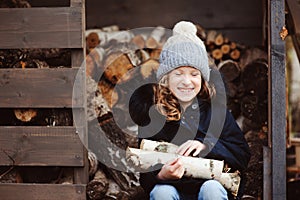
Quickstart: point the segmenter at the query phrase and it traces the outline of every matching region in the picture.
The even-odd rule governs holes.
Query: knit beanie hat
[[[197,31],[196,27],[193,23],[185,21],[181,21],[176,24],[173,29],[173,35],[170,37],[168,39],[164,45],[160,55],[159,61],[160,63],[159,67],[157,71],[157,79],[160,80],[164,75],[177,68],[183,66],[190,66],[200,70],[203,77],[206,81],[209,81],[210,72],[209,68],[207,52],[204,44],[200,38],[196,35]]]

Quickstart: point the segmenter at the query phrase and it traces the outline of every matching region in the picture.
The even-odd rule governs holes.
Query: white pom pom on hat
[[[190,66],[195,68],[199,70],[206,81],[209,81],[210,70],[209,69],[208,58],[205,46],[203,42],[197,35],[197,29],[195,25],[191,22],[185,21],[180,21],[174,26],[173,30],[173,34],[166,42],[163,47],[162,51],[160,55],[160,65],[157,72],[157,78],[160,79],[166,74],[175,69],[181,66]]]
[[[193,41],[193,42],[197,43],[203,47],[205,50],[205,46],[203,42],[197,35],[197,30],[196,26],[192,23],[187,21],[181,21],[176,24],[175,25],[173,29],[173,35],[183,35],[187,37]]]
[[[173,29],[173,33],[174,35],[179,34],[191,34],[195,35],[197,34],[197,30],[196,26],[192,23],[187,21],[181,21],[176,24],[175,25]]]

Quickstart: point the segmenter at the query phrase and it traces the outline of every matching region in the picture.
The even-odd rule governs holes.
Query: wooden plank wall
[[[221,31],[228,36],[230,40],[250,45],[264,45],[264,39],[265,39],[263,27],[265,16],[265,0],[209,0],[211,1],[203,0],[150,0],[146,1],[134,0],[86,0],[86,25],[87,29],[96,28],[100,28],[104,26],[117,25],[124,30],[145,27],[155,27],[160,25],[167,28],[172,28],[174,24],[180,20],[190,20],[201,25],[206,29],[213,29]],[[38,0],[28,0],[34,6],[43,6],[45,2]],[[67,3],[66,0],[48,0],[49,4],[59,3],[60,4]]]
[[[84,74],[78,75],[78,68],[49,68],[47,69],[0,69],[0,92],[1,96],[0,107],[14,108],[18,107],[45,108],[65,108],[78,107],[83,106],[83,98],[72,99],[74,82],[76,77],[82,79]],[[75,88],[83,93],[83,86],[79,87]]]
[[[0,8],[0,49],[39,48],[67,48],[71,50],[72,64],[63,68],[39,69],[0,69],[0,108],[72,108],[76,114],[81,117],[80,127],[70,126],[50,127],[38,126],[34,127],[26,126],[0,126],[0,166],[26,167],[47,166],[69,167],[73,168],[74,174],[73,178],[74,184],[67,185],[55,184],[18,183],[10,184],[0,184],[0,199],[13,200],[38,200],[67,199],[86,200],[86,184],[88,180],[88,170],[87,151],[80,138],[85,137],[87,130],[86,119],[85,72],[85,68],[80,68],[85,59],[85,42],[84,38],[85,22],[85,0],[70,0],[65,7],[47,7],[46,1],[44,7],[22,8]],[[77,96],[73,99],[73,89],[76,78],[81,80],[76,84]]]
[[[19,166],[69,166],[80,167],[84,166],[83,159],[83,146],[76,132],[75,127],[25,127],[21,126],[15,127],[4,127],[0,126],[0,142],[1,146],[0,157],[0,164],[3,166],[8,166],[12,165]]]
[[[65,185],[45,184],[1,184],[0,187],[1,194],[0,195],[1,199],[6,200],[49,200],[84,200],[86,197],[85,188],[81,185],[78,184],[74,185]]]
[[[0,23],[0,38],[1,48],[5,49],[10,48],[75,48],[81,45],[82,36],[81,23],[81,8],[75,7],[63,7],[59,8],[37,8],[15,9],[3,8],[0,12],[0,19],[6,20]]]

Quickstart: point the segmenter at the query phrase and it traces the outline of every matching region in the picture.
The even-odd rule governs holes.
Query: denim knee
[[[179,194],[175,187],[170,185],[158,185],[160,184],[156,185],[155,186],[150,193],[150,200],[179,200]]]
[[[228,199],[227,195],[227,191],[225,189],[218,181],[214,180],[207,180],[209,181],[203,182],[205,183],[201,186],[198,198],[198,200],[226,200]]]

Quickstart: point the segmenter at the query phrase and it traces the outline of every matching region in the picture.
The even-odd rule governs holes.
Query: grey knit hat
[[[157,71],[157,79],[160,80],[164,75],[177,68],[181,66],[190,66],[200,70],[203,77],[206,81],[209,81],[210,72],[209,68],[207,51],[204,44],[200,38],[196,35],[197,31],[196,27],[193,23],[185,21],[181,21],[176,24],[173,29],[173,35],[168,39],[164,45],[159,58],[160,63],[159,67]]]

